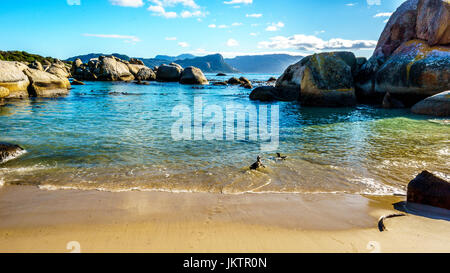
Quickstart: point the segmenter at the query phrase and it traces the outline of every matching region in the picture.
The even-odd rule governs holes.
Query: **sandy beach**
[[[450,222],[411,215],[386,220],[387,232],[378,231],[377,223],[380,216],[398,212],[393,208],[393,204],[403,201],[404,197],[370,197],[340,194],[254,194],[230,195],[199,193],[127,192],[116,193],[93,191],[78,191],[70,190],[48,191],[29,186],[4,186],[0,191],[0,252],[71,252],[66,248],[69,242],[76,241],[81,245],[81,252],[167,252],[172,253],[189,252],[193,253],[216,252],[254,252],[259,253],[284,252],[356,252],[360,253],[377,252],[450,252]]]

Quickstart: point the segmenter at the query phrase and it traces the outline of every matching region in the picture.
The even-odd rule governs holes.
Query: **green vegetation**
[[[56,61],[56,59],[51,57],[43,57],[39,55],[33,54],[28,53],[24,51],[0,51],[0,60],[8,61],[12,61],[25,62],[31,63],[36,60],[42,63],[45,63],[45,61],[52,63]]]

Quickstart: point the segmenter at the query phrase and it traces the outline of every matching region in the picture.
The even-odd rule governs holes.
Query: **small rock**
[[[401,108],[405,108],[405,105],[400,101],[392,97],[390,93],[388,91],[385,96],[382,103],[382,108],[387,109]]]
[[[450,116],[450,91],[443,92],[428,98],[418,103],[412,107],[411,111],[416,114],[431,115],[433,116],[444,117]]]
[[[74,79],[71,83],[71,85],[85,85],[85,83],[81,81],[76,80]]]
[[[221,77],[228,76],[224,73],[219,73],[215,76],[219,76]]]
[[[24,149],[19,146],[14,144],[4,143],[0,142],[0,163],[4,163],[5,162],[16,158],[23,154],[25,151]]]

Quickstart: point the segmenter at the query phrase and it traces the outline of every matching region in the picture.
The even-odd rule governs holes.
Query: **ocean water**
[[[284,102],[262,103],[249,101],[249,90],[238,87],[207,86],[197,87],[175,83],[152,83],[148,86],[129,83],[89,82],[83,86],[75,86],[68,97],[53,99],[35,99],[9,102],[7,106],[0,108],[0,141],[15,143],[24,147],[28,152],[19,158],[0,165],[0,184],[34,185],[46,190],[67,189],[118,191],[140,190],[145,191],[208,192],[229,194],[278,192],[327,193],[344,193],[382,195],[404,194],[408,182],[424,169],[431,171],[445,178],[450,179],[450,125],[442,121],[412,114],[406,109],[388,110],[362,105],[355,108],[304,108],[298,102]],[[217,105],[224,109],[230,105],[256,106],[279,107],[279,148],[275,151],[260,151],[260,140],[173,140],[172,125],[180,118],[172,116],[172,110],[180,103],[193,109],[194,98],[201,98],[204,106]],[[259,171],[249,171],[248,166],[255,161],[257,155],[261,155],[266,168]],[[250,81],[266,80],[274,75],[247,74]],[[287,161],[277,161],[272,158],[277,150],[288,157]],[[220,79],[212,75],[206,75],[210,79]]]

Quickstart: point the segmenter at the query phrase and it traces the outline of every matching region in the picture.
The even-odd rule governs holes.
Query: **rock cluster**
[[[43,65],[38,62],[33,62],[29,67],[23,63],[6,61],[0,61],[0,87],[8,89],[9,93],[5,98],[26,98],[30,96],[47,97],[54,97],[68,94],[71,87],[70,83],[67,78],[69,75],[65,64],[61,62]]]
[[[280,78],[276,81],[277,94],[297,92],[302,104],[314,106],[350,106],[360,102],[382,105],[387,108],[409,107],[426,98],[450,89],[450,2],[446,0],[408,0],[401,5],[391,17],[381,35],[373,55],[369,60],[362,58],[356,58],[351,52],[337,52],[316,54],[306,57],[299,62],[288,67]],[[436,107],[448,107],[444,100],[431,104],[431,98],[427,103],[421,104]],[[446,108],[429,111],[419,111],[423,113],[446,113]]]

